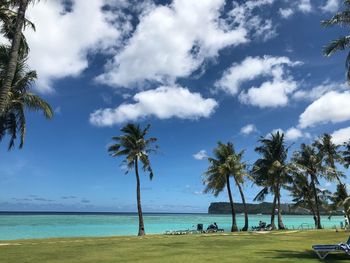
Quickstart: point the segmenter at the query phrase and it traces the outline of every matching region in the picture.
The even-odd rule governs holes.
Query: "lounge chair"
[[[313,249],[320,259],[324,259],[332,252],[343,252],[347,254],[348,255],[350,255],[350,236],[348,240],[346,243],[335,244],[333,245],[316,245],[312,246]]]

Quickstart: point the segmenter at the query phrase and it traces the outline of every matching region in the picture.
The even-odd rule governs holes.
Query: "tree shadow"
[[[265,258],[278,259],[308,259],[312,260],[313,258],[316,262],[318,260],[322,262],[334,262],[345,261],[349,262],[350,258],[349,256],[344,253],[338,252],[340,253],[330,253],[324,260],[320,260],[314,251],[310,250],[301,251],[279,250],[269,250],[271,251],[266,251],[262,252],[267,255],[266,256]]]

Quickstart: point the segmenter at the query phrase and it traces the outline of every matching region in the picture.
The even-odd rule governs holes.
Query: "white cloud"
[[[221,49],[230,46],[235,46],[249,42],[251,38],[258,37],[266,38],[271,36],[274,31],[272,23],[269,19],[262,19],[257,15],[252,15],[252,10],[263,5],[271,4],[273,0],[248,1],[240,5],[234,2],[231,12],[226,13],[227,18],[222,17],[226,0],[175,0],[169,5],[155,6],[145,14],[140,17],[140,22],[127,44],[106,66],[106,72],[98,77],[98,81],[114,87],[121,87],[131,88],[146,82],[174,83],[177,78],[189,76],[202,65],[205,60],[216,57]]]
[[[192,93],[186,88],[175,86],[163,86],[156,89],[139,92],[133,97],[134,103],[126,104],[122,104],[114,109],[109,108],[105,109],[101,109],[96,111],[90,115],[90,123],[97,126],[110,126],[129,121],[133,121],[150,116],[154,116],[160,119],[167,119],[175,117],[182,119],[198,119],[202,117],[207,118],[213,114],[218,104],[213,98],[205,99],[198,93]]]
[[[332,123],[337,123],[345,121],[350,120],[350,109],[349,105],[350,97],[350,92],[344,92],[332,91],[327,93],[315,101],[310,105],[306,109],[299,117],[299,125],[301,128],[305,128],[317,125],[331,122]]]
[[[285,140],[288,141],[295,141],[302,138],[310,138],[311,136],[310,134],[294,127],[292,127],[285,131],[281,129],[274,129],[271,133],[266,136],[268,136],[272,133],[277,133],[275,132],[283,133],[285,136]]]
[[[289,8],[285,8],[285,9],[280,8],[279,11],[280,14],[282,18],[286,19],[292,16],[294,13],[293,9]]]
[[[257,131],[257,129],[255,125],[253,124],[249,124],[247,125],[243,127],[242,127],[240,132],[245,135],[248,135],[252,133]]]
[[[192,156],[197,160],[203,160],[208,158],[207,152],[204,150],[202,150],[197,153]]]
[[[285,66],[289,66],[291,67],[300,64],[300,62],[293,62],[287,57],[282,57],[264,56],[262,57],[248,57],[240,63],[234,63],[229,69],[225,71],[221,79],[216,82],[215,86],[219,89],[224,91],[232,95],[236,95],[239,91],[242,84],[246,82],[254,80],[261,77],[271,77],[277,81],[274,82],[283,82],[283,78],[287,73],[285,70]],[[264,84],[266,90],[267,89],[268,83]],[[270,86],[273,84],[271,82]]]
[[[348,87],[346,83],[341,83],[331,82],[327,80],[321,84],[314,87],[310,90],[300,90],[296,91],[293,95],[293,98],[299,100],[309,100],[313,101],[321,97],[325,94],[331,91],[342,91],[347,89]]]
[[[304,135],[302,131],[296,128],[293,127],[289,129],[285,132],[285,139],[288,141],[294,141],[299,139],[303,137],[304,137]]]
[[[293,91],[297,89],[297,83],[290,79],[282,80],[284,79],[275,79],[271,81],[264,82],[260,87],[253,87],[248,90],[249,91],[243,92],[239,95],[239,99],[242,103],[251,105],[256,106],[262,108],[273,107],[271,108],[286,106],[289,101],[289,96]]]
[[[327,0],[327,1],[324,6],[321,6],[321,10],[324,12],[330,12],[332,13],[338,11],[340,6],[340,0]]]
[[[98,81],[113,86],[134,87],[134,83],[141,83],[146,80],[161,82],[167,80],[173,80],[179,77],[184,77],[188,76],[201,65],[204,59],[217,56],[219,50],[225,47],[237,45],[248,42],[246,29],[240,27],[230,28],[220,17],[225,0],[206,0],[202,1],[190,0],[175,0],[170,6],[155,6],[150,12],[140,17],[140,22],[136,30],[123,50],[116,55],[106,68],[107,72],[97,78]]]
[[[311,12],[312,11],[312,7],[311,2],[310,0],[300,0],[298,6],[299,10],[305,13]]]
[[[340,144],[339,145],[349,141],[350,139],[350,127],[346,128],[340,129],[336,131],[332,134],[332,139],[333,143],[338,144]]]
[[[41,1],[34,5],[30,5],[28,12],[28,17],[36,26],[36,33],[29,29],[25,33],[31,50],[29,60],[29,66],[37,71],[39,76],[38,85],[38,90],[44,92],[48,92],[52,91],[52,82],[57,79],[67,77],[75,77],[82,73],[89,65],[88,54],[108,50],[112,47],[116,46],[119,38],[122,32],[118,30],[116,24],[111,25],[112,21],[117,18],[115,14],[101,10],[105,4],[105,0],[95,0],[91,1],[81,0],[72,0],[72,9],[68,13],[65,9],[63,1],[55,0],[49,1]],[[123,23],[123,30],[128,29],[128,23]]]

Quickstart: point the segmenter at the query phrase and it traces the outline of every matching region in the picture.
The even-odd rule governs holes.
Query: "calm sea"
[[[121,235],[136,235],[138,230],[138,221],[137,214],[88,214],[84,213],[70,214],[50,214],[46,213],[38,214],[30,214],[26,213],[14,214],[0,214],[0,240],[9,240],[39,238],[64,237],[116,236]],[[168,230],[195,229],[198,223],[202,223],[205,227],[215,221],[219,227],[229,231],[230,227],[231,217],[227,215],[191,214],[145,214],[144,216],[146,233],[151,234],[163,233]],[[311,216],[289,216],[285,215],[283,218],[286,226],[291,229],[297,229],[301,226],[307,228],[313,226],[313,220]],[[343,217],[339,216],[333,216],[330,221],[326,216],[322,218],[322,225],[326,228],[339,227]],[[256,226],[260,220],[269,222],[269,215],[250,215],[250,226]],[[242,227],[244,222],[243,215],[237,215],[238,226]]]

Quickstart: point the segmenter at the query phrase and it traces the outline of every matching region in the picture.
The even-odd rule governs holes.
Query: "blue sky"
[[[26,31],[31,53],[28,64],[39,72],[39,80],[33,89],[51,103],[56,113],[53,121],[46,121],[41,115],[28,113],[28,130],[24,149],[7,152],[6,141],[1,143],[0,180],[0,210],[70,211],[136,211],[134,173],[126,175],[120,161],[108,156],[107,149],[111,137],[120,134],[119,130],[128,121],[152,125],[151,134],[159,139],[160,153],[151,157],[155,178],[150,182],[146,176],[142,177],[142,195],[144,210],[150,212],[206,212],[210,201],[227,201],[226,192],[217,198],[203,194],[202,175],[207,166],[206,160],[197,160],[210,154],[217,141],[232,141],[238,150],[246,149],[245,161],[252,164],[257,157],[254,151],[258,138],[278,129],[286,131],[287,143],[294,144],[293,149],[303,142],[309,142],[323,132],[334,133],[334,140],[339,143],[350,138],[350,111],[347,106],[350,96],[345,80],[345,52],[326,59],[322,54],[322,47],[331,40],[347,33],[345,28],[321,28],[320,21],[329,17],[342,6],[338,0],[286,1],[278,0],[236,1],[213,0],[199,1],[180,0],[168,1],[76,0],[66,3],[56,0],[43,2],[30,8],[28,16],[36,24],[37,32]],[[245,188],[248,201],[252,201],[259,188],[248,181]],[[323,188],[334,189],[334,184],[323,182]],[[291,201],[286,192],[282,201]],[[235,200],[240,200],[235,188]]]

